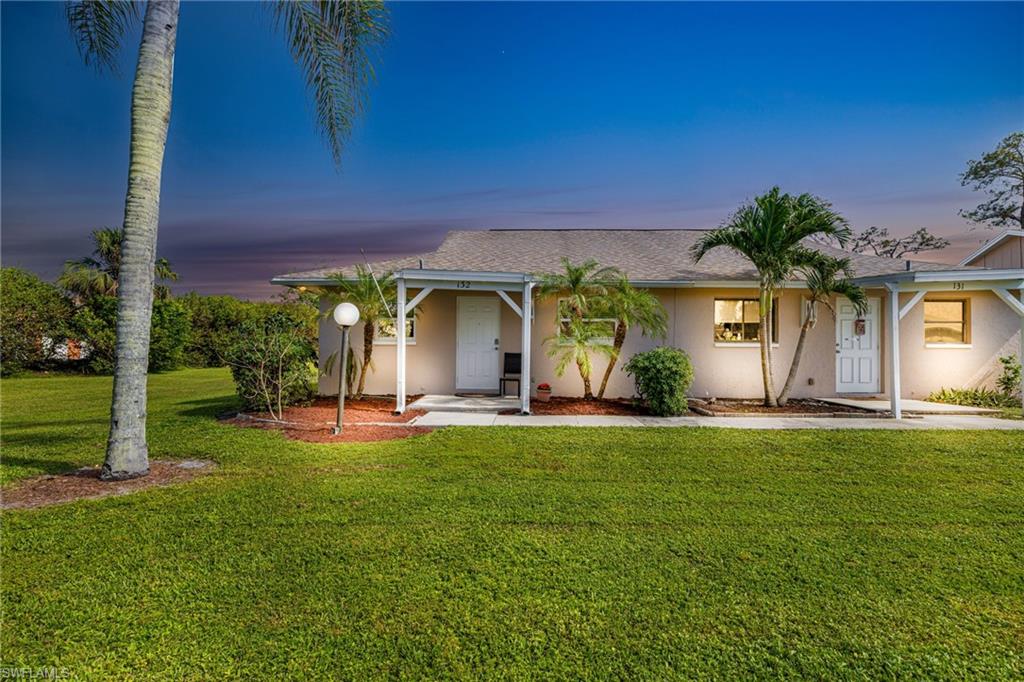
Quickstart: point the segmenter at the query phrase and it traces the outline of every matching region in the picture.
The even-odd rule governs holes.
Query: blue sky
[[[986,235],[969,229],[956,212],[979,201],[956,178],[966,164],[1024,123],[1024,4],[744,4],[559,4],[391,3],[392,36],[382,51],[367,113],[354,130],[339,172],[314,127],[300,75],[262,7],[252,3],[185,3],[182,8],[176,61],[173,112],[165,166],[159,249],[183,276],[179,289],[266,297],[273,274],[355,260],[361,247],[374,257],[421,251],[435,247],[446,230],[494,227],[713,227],[741,202],[777,183],[790,192],[810,191],[830,199],[859,228],[877,224],[901,233],[923,225],[954,239],[953,259]],[[81,64],[57,3],[2,3],[2,261],[54,277],[65,259],[87,254],[89,230],[121,222],[126,177],[130,91],[138,35],[126,40],[120,77],[99,73]]]

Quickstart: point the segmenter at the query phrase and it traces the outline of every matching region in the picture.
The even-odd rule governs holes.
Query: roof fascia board
[[[1008,238],[1016,236],[1019,237],[1024,237],[1024,230],[1012,229],[1008,229],[983,244],[972,253],[961,261],[959,265],[967,265],[971,261],[985,254],[994,248]]]

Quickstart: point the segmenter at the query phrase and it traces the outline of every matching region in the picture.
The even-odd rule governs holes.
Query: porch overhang
[[[863,287],[884,287],[888,292],[888,312],[889,326],[888,341],[890,410],[896,419],[902,419],[900,367],[900,321],[930,292],[971,292],[990,291],[1006,304],[1020,320],[1020,357],[1024,365],[1024,269],[999,269],[961,268],[949,270],[931,271],[908,271],[876,276],[855,278],[854,282]],[[913,293],[909,301],[901,306],[900,293]],[[1019,293],[1015,297],[1011,292],[1015,290]]]

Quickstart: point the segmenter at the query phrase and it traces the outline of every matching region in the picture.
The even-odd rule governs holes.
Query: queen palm
[[[538,289],[540,297],[556,298],[559,332],[545,341],[551,344],[548,355],[565,357],[564,352],[569,341],[574,351],[579,354],[575,357],[584,385],[584,399],[593,399],[590,378],[592,363],[586,350],[587,344],[593,344],[595,351],[607,353],[606,344],[597,343],[598,336],[594,331],[594,325],[585,324],[584,320],[591,311],[602,306],[610,285],[621,277],[621,272],[615,267],[601,267],[596,260],[590,259],[575,265],[569,258],[561,257],[562,272],[541,274]],[[561,375],[568,363],[562,365]]]
[[[130,152],[118,294],[117,336],[110,433],[101,477],[106,480],[130,478],[148,473],[148,453],[145,433],[147,366],[163,158],[171,110],[173,69],[180,0],[151,0],[145,4],[137,65],[132,88]],[[303,70],[308,90],[313,97],[316,120],[337,163],[340,159],[343,142],[362,106],[364,86],[372,75],[371,50],[385,36],[384,16],[380,2],[341,2],[325,0],[320,2],[281,1],[271,5],[277,27],[284,35],[291,55]],[[67,4],[67,19],[85,61],[100,67],[114,67],[121,40],[140,17],[138,2],[86,1]]]
[[[630,328],[639,327],[644,335],[663,338],[667,331],[667,315],[658,298],[647,290],[634,288],[625,277],[621,277],[613,286],[609,287],[603,302],[603,308],[608,317],[615,320],[615,330],[608,363],[597,396],[598,400],[603,398],[609,379],[618,360],[627,334]]]
[[[57,283],[68,292],[81,299],[86,299],[96,296],[117,296],[120,277],[122,244],[124,240],[124,229],[102,228],[91,232],[94,249],[91,256],[67,261]],[[172,270],[169,262],[163,258],[157,258],[154,267],[154,276],[156,280],[178,280],[178,274]],[[154,297],[163,300],[170,298],[170,289],[166,284],[158,283],[154,285]]]
[[[396,285],[393,274],[389,272],[377,278],[365,267],[361,265],[356,267],[356,275],[354,279],[345,278],[341,273],[332,277],[339,284],[340,292],[336,297],[339,301],[348,301],[360,310],[360,320],[364,323],[363,332],[363,352],[358,382],[354,395],[355,399],[362,397],[368,370],[372,368],[372,359],[375,331],[380,321],[392,319],[397,308]]]
[[[835,311],[831,303],[833,296],[844,296],[851,302],[860,316],[866,311],[868,303],[865,291],[848,278],[852,273],[849,259],[823,256],[802,271],[808,291],[804,317],[788,375],[783,388],[778,397],[778,404],[783,407],[787,404],[791,389],[794,384],[808,331],[815,326],[817,319],[817,308],[819,304],[826,306],[834,317]]]
[[[765,405],[773,407],[777,405],[772,366],[772,313],[775,295],[798,270],[812,265],[821,257],[818,252],[803,245],[810,238],[830,238],[843,247],[852,235],[847,221],[825,201],[809,194],[795,196],[783,193],[776,186],[767,193],[742,206],[722,227],[705,233],[691,249],[692,258],[698,263],[711,249],[726,247],[746,257],[757,269],[759,284],[759,340]]]

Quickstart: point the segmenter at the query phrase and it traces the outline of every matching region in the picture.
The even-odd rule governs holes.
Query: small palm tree
[[[559,331],[545,340],[548,356],[557,360],[554,370],[557,376],[562,377],[570,364],[575,364],[583,381],[585,401],[594,399],[592,391],[591,378],[593,368],[592,353],[610,355],[612,348],[598,332],[596,326],[584,320],[570,317],[568,322],[559,326]]]
[[[597,335],[593,325],[583,322],[590,312],[602,307],[609,288],[622,274],[615,267],[601,267],[593,258],[578,264],[572,263],[570,259],[563,257],[561,263],[563,268],[562,272],[541,274],[538,291],[541,298],[557,298],[556,312],[559,331],[544,342],[551,344],[548,350],[549,356],[563,355],[569,347],[582,354],[577,362],[585,388],[584,399],[593,399],[590,381],[592,363],[585,349],[591,346],[600,353],[607,344],[596,344]],[[567,361],[562,367],[561,372],[569,365]]]
[[[657,297],[647,290],[634,288],[625,277],[621,277],[608,291],[604,301],[608,316],[616,321],[615,332],[607,366],[597,396],[598,400],[603,398],[611,375],[620,355],[627,333],[631,327],[639,327],[645,336],[664,338],[667,331],[667,314]]]
[[[171,112],[173,71],[180,0],[151,0],[145,4],[139,49],[132,91],[130,149],[119,284],[113,397],[106,455],[101,474],[103,481],[143,476],[149,471],[146,437],[146,406],[147,366],[163,160]],[[304,73],[307,89],[313,98],[315,117],[336,163],[340,162],[343,143],[364,103],[365,86],[374,74],[370,56],[386,35],[386,18],[380,1],[318,1],[282,0],[269,4],[291,54]],[[86,63],[113,68],[121,42],[139,20],[141,3],[116,0],[103,1],[84,0],[67,3],[68,23]]]
[[[56,283],[67,291],[80,299],[86,299],[96,296],[116,296],[120,278],[122,245],[124,240],[124,230],[112,228],[101,228],[90,233],[95,246],[92,255],[75,260],[66,261],[63,271]],[[154,269],[154,278],[159,282],[154,285],[154,297],[161,300],[170,299],[170,288],[159,281],[176,281],[179,275],[172,270],[169,262],[163,258],[156,258]]]
[[[363,334],[363,351],[358,383],[354,393],[354,398],[361,398],[363,394],[368,370],[372,369],[372,359],[375,331],[379,322],[393,317],[397,308],[396,283],[392,272],[385,273],[376,280],[367,267],[358,265],[354,279],[347,279],[340,273],[331,277],[339,284],[340,292],[333,297],[339,302],[346,301],[356,306],[360,312],[360,320],[364,323]],[[396,323],[396,333],[404,333],[404,329],[399,330]]]
[[[589,259],[579,264],[574,264],[565,256],[561,260],[563,272],[542,274],[538,292],[541,297],[556,297],[563,299],[571,317],[579,320],[583,318],[593,299],[599,299],[607,294],[608,287],[621,276],[621,272],[615,267],[600,267],[596,260]]]
[[[787,379],[777,401],[780,406],[786,405],[797,374],[808,331],[815,326],[817,319],[817,305],[821,304],[827,307],[834,318],[836,314],[831,302],[832,296],[844,296],[852,303],[859,316],[867,310],[868,300],[865,291],[849,279],[852,273],[849,259],[822,256],[818,261],[803,270],[808,292],[806,315],[802,325]]]
[[[819,257],[819,253],[805,246],[804,242],[812,237],[829,238],[844,246],[852,235],[846,219],[833,210],[828,202],[808,194],[796,196],[782,193],[777,186],[740,208],[722,227],[704,234],[690,252],[696,263],[714,248],[727,247],[741,254],[751,261],[759,274],[759,337],[765,405],[773,407],[777,405],[772,368],[772,311],[775,294],[797,270],[813,265]]]

